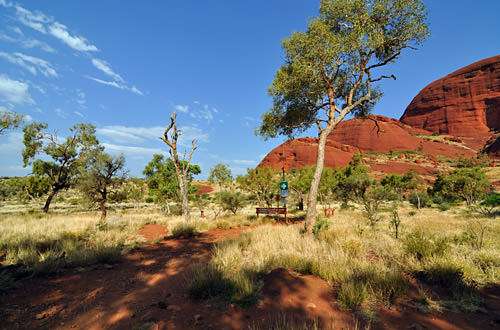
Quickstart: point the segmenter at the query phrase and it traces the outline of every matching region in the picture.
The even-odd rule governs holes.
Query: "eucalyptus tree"
[[[0,137],[4,132],[9,129],[15,129],[19,127],[19,125],[23,123],[25,119],[24,115],[11,112],[7,111],[0,111]]]
[[[101,211],[101,219],[104,220],[107,214],[107,209],[106,205],[109,194],[113,192],[113,189],[119,186],[124,182],[127,173],[125,169],[125,159],[123,154],[115,157],[112,156],[103,152],[97,152],[89,157],[81,168],[81,174],[78,181],[78,186],[83,193],[87,196],[92,203],[98,204]]]
[[[239,175],[236,180],[236,181],[241,188],[255,195],[258,201],[260,206],[266,205],[270,207],[273,201],[271,195],[279,190],[279,172],[278,170],[268,166],[256,167],[255,169],[247,168],[247,175]]]
[[[59,137],[46,131],[48,125],[44,123],[35,122],[27,125],[23,128],[24,136],[23,140],[24,148],[22,153],[24,166],[32,165],[32,173],[36,176],[41,177],[48,176],[51,186],[47,199],[43,208],[43,212],[48,212],[51,201],[58,192],[64,189],[68,189],[74,182],[79,173],[79,168],[84,162],[87,156],[97,151],[102,149],[95,135],[95,127],[91,124],[82,123],[74,125],[70,130],[70,135],[65,138]],[[53,161],[48,161],[43,159],[34,159],[40,154],[44,155],[45,159],[48,157]]]
[[[233,179],[231,171],[229,167],[225,164],[219,163],[214,166],[210,171],[209,178],[208,176],[208,181],[219,186],[218,200],[219,204],[219,211],[214,213],[216,218],[220,212],[221,214],[222,206],[222,197],[223,187],[226,187],[230,183],[231,183]]]
[[[273,106],[262,117],[262,123],[256,132],[265,138],[283,135],[291,137],[312,127],[316,127],[318,134],[318,148],[315,172],[311,183],[306,220],[306,231],[311,234],[315,223],[318,188],[324,164],[324,156],[327,137],[337,125],[350,113],[366,117],[374,103],[381,94],[372,84],[386,78],[394,78],[396,76],[375,72],[379,69],[398,59],[404,49],[421,44],[429,34],[426,24],[426,11],[422,0],[322,0],[319,9],[319,16],[311,19],[305,32],[295,32],[281,43],[285,52],[284,63],[277,72],[268,93],[273,97]]]

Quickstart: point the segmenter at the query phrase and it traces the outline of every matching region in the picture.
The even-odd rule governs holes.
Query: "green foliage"
[[[238,176],[236,181],[240,188],[255,195],[258,201],[261,206],[267,205],[269,208],[272,204],[273,200],[270,195],[277,190],[279,182],[279,170],[266,166],[264,167],[257,167],[254,169],[247,169],[247,174]]]
[[[170,158],[164,158],[164,156],[160,154],[154,154],[152,160],[148,163],[143,171],[143,173],[146,177],[148,187],[151,194],[156,196],[155,201],[160,204],[166,203],[170,200],[180,203],[181,199],[180,190],[174,160]],[[197,165],[190,165],[187,172],[188,186],[188,190],[190,193],[194,193],[195,189],[192,185],[193,176],[201,173],[201,168]],[[183,161],[183,166],[187,166],[187,162]]]
[[[338,293],[337,299],[339,304],[342,309],[357,310],[366,302],[369,296],[368,291],[366,284],[361,281],[354,279],[341,283],[340,289]]]
[[[500,215],[500,194],[498,193],[493,193],[489,194],[487,198],[486,198],[477,206],[476,211],[483,215],[487,217],[495,217]]]
[[[81,123],[73,126],[70,130],[70,134],[66,139],[62,140],[56,136],[45,131],[49,125],[37,122],[27,125],[23,129],[24,135],[23,142],[25,147],[22,152],[24,167],[32,163],[32,173],[36,176],[42,178],[46,178],[50,181],[51,189],[43,210],[47,213],[52,199],[60,190],[67,189],[73,184],[87,158],[91,154],[102,151],[103,147],[100,146],[95,134],[95,125]],[[41,159],[34,159],[40,152],[52,159],[52,161],[48,161]]]
[[[123,155],[117,157],[113,157],[101,151],[90,154],[86,160],[85,165],[81,167],[81,174],[79,175],[78,186],[81,192],[83,192],[90,201],[95,204],[98,204],[101,210],[101,218],[104,219],[107,213],[106,208],[106,204],[110,193],[117,193],[112,189],[121,185],[125,181],[126,171],[124,170],[125,164],[125,159]]]
[[[372,70],[378,68],[396,60],[404,49],[414,44],[421,44],[428,35],[428,30],[425,24],[426,14],[422,1],[409,0],[387,1],[383,0],[365,1],[335,0],[323,0],[320,5],[319,16],[311,19],[305,32],[295,32],[281,43],[285,53],[285,63],[277,72],[269,93],[273,98],[273,106],[262,118],[262,123],[256,132],[266,138],[282,135],[292,136],[320,123],[325,116],[328,123],[333,124],[335,110],[342,111],[340,118],[353,111],[360,115],[365,115],[378,97],[370,83],[381,79],[372,76]]]
[[[317,220],[313,229],[313,231],[314,235],[318,235],[322,232],[328,230],[330,224],[327,218],[322,218],[318,220]]]
[[[187,238],[189,238],[198,234],[197,229],[196,231],[196,226],[192,224],[180,223],[172,229],[172,236],[176,238],[182,237]]]
[[[442,203],[438,205],[438,209],[443,212],[449,210],[451,208],[451,204],[446,202],[442,202]]]
[[[246,205],[246,201],[245,196],[238,192],[234,193],[230,192],[226,192],[222,193],[221,199],[223,210],[227,211],[227,210],[231,211],[234,215]]]
[[[490,180],[489,182],[484,171],[481,167],[473,167],[469,168],[457,168],[454,172],[446,174],[438,175],[432,190],[433,195],[439,195],[447,201],[452,201],[457,197],[465,201],[467,206],[471,206],[486,195],[491,186]]]
[[[3,111],[0,111],[0,136],[2,136],[5,131],[9,129],[14,129],[18,128],[20,124],[24,122],[25,117],[24,115],[6,111],[1,110]]]
[[[230,170],[227,165],[219,163],[214,166],[210,171],[210,173],[208,179],[211,183],[215,183],[219,185],[219,186],[223,186],[226,185],[233,180],[233,178]]]
[[[449,246],[448,242],[446,238],[442,238],[432,237],[426,234],[421,230],[417,230],[407,234],[403,240],[403,246],[406,252],[414,256],[419,260],[423,260],[433,256],[442,256],[448,248]]]
[[[414,207],[419,208],[427,206],[429,202],[429,199],[427,193],[423,191],[418,191],[411,193],[408,198],[408,200]]]
[[[154,202],[154,198],[149,196],[145,198],[145,202],[148,203],[152,203]]]

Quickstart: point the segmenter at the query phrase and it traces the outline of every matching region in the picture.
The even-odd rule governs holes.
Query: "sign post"
[[[283,206],[286,210],[286,199],[289,195],[288,185],[288,181],[281,181],[280,184],[280,195],[283,201]],[[287,222],[287,215],[285,212],[285,222]]]

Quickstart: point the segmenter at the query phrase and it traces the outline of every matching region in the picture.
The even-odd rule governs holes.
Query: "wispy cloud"
[[[92,64],[98,69],[103,72],[107,75],[111,77],[116,81],[123,82],[123,78],[112,70],[109,63],[103,60],[94,58],[93,60],[92,58]]]
[[[53,24],[49,26],[49,33],[55,37],[59,39],[70,47],[76,50],[81,51],[98,51],[97,47],[93,45],[88,43],[87,39],[83,37],[70,34],[67,30],[66,26],[58,22],[54,22]]]
[[[13,27],[9,27],[10,30],[14,32],[15,36],[7,34],[0,30],[0,40],[17,43],[23,48],[27,49],[38,48],[46,52],[52,53],[56,53],[57,51],[45,42],[35,39],[25,38],[24,34],[20,28],[15,26]]]
[[[174,109],[180,112],[186,113],[187,111],[188,113],[189,107],[188,105],[176,105],[175,104]]]
[[[139,155],[145,157],[147,156],[150,157],[154,154],[162,154],[167,155],[168,153],[166,149],[154,148],[131,146],[119,145],[107,143],[101,143],[107,151],[118,153],[122,153],[129,156],[137,156]]]
[[[148,140],[158,140],[164,133],[166,126],[144,127],[132,127],[113,125],[115,126],[105,126],[101,128],[97,128],[97,135],[105,136],[111,139],[115,142],[120,143],[139,144],[144,143]],[[209,143],[209,135],[199,128],[191,126],[183,126],[179,128],[181,132],[178,142],[179,146],[190,148],[192,140],[197,140],[198,142],[205,143]]]
[[[68,114],[68,113],[59,108],[57,108],[53,111],[57,114],[56,115],[64,119],[67,118]]]
[[[257,165],[257,161],[255,160],[232,160],[232,163],[240,165],[250,166],[254,166]]]
[[[57,73],[48,61],[35,57],[23,54],[18,52],[10,54],[4,52],[0,52],[0,56],[6,59],[12,63],[20,66],[31,72],[32,74],[36,75],[37,71],[41,73],[47,77],[57,77],[58,75]]]
[[[35,104],[28,90],[29,88],[28,84],[18,81],[11,79],[5,75],[0,75],[0,100],[11,102],[15,104],[22,104],[26,103],[31,104]]]
[[[20,23],[37,31],[43,34],[49,34],[58,39],[73,49],[84,52],[94,52],[99,50],[96,46],[92,44],[84,37],[68,32],[68,29],[65,25],[58,22],[39,11],[32,12],[18,4],[14,4],[3,0],[0,4],[1,5],[7,8],[14,7],[16,11],[16,15],[15,17]]]
[[[128,90],[136,94],[140,95],[144,95],[143,92],[138,89],[134,86],[130,87],[119,83],[115,81],[107,81],[96,78],[91,76],[85,75],[86,78],[97,82],[101,84],[111,86],[120,89],[124,90]]]
[[[75,111],[74,114],[75,114],[82,118],[84,117],[84,115],[78,111]]]

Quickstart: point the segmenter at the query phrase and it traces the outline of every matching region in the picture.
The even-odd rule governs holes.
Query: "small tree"
[[[227,211],[227,210],[231,211],[234,215],[236,215],[238,211],[245,207],[246,203],[245,196],[243,195],[239,192],[234,193],[230,192],[225,192],[220,195],[222,195],[221,199],[222,205],[223,210]]]
[[[324,164],[325,147],[328,135],[349,113],[365,116],[380,94],[372,84],[385,78],[396,78],[392,75],[373,75],[373,71],[397,60],[405,48],[420,44],[428,36],[425,8],[421,0],[322,0],[319,9],[319,16],[310,20],[306,32],[296,32],[282,43],[285,53],[285,62],[277,72],[269,92],[273,99],[273,105],[269,111],[263,115],[261,125],[256,132],[265,138],[270,138],[279,135],[292,136],[314,126],[318,131],[318,146],[316,166],[308,199],[308,206],[306,218],[306,232],[311,233],[316,220],[316,208],[318,189]]]
[[[182,199],[174,160],[171,158],[164,158],[164,156],[160,154],[155,154],[152,159],[145,167],[143,173],[146,177],[149,190],[156,196],[156,202],[162,204],[164,202],[168,213],[170,214],[169,200],[173,200],[177,203],[182,203]],[[182,164],[188,168],[187,175],[188,193],[191,194],[195,188],[191,185],[194,175],[200,174],[202,169],[197,165],[189,165],[184,160]]]
[[[466,205],[470,207],[486,195],[488,190],[491,188],[491,184],[482,168],[475,166],[477,167],[465,168],[457,168],[454,172],[438,176],[433,188],[433,193],[441,195],[449,200],[456,196],[465,201]]]
[[[103,152],[98,152],[88,159],[85,166],[81,168],[82,173],[79,178],[79,188],[89,199],[93,203],[98,204],[101,211],[101,220],[105,220],[107,213],[106,202],[107,202],[109,194],[112,193],[114,188],[120,186],[124,181],[126,176],[126,172],[124,169],[125,163],[125,159],[123,155],[117,157],[113,157]]]
[[[6,111],[1,111],[0,114],[0,136],[2,136],[5,131],[9,129],[14,129],[18,128],[20,124],[24,123],[25,116],[20,114],[15,113]]]
[[[55,135],[46,132],[47,124],[37,122],[27,125],[23,128],[24,136],[23,142],[25,147],[22,153],[23,157],[24,167],[32,163],[32,171],[35,176],[42,177],[46,176],[50,178],[51,188],[45,204],[43,208],[43,212],[48,212],[51,201],[58,192],[71,186],[79,173],[79,167],[83,164],[83,160],[89,155],[102,149],[95,135],[95,125],[81,123],[74,126],[70,129],[71,134],[65,139],[60,139]],[[40,159],[33,160],[40,152],[51,158],[54,161],[47,161]]]
[[[182,203],[182,208],[186,224],[190,221],[188,181],[188,176],[192,155],[196,149],[196,140],[192,140],[192,147],[187,160],[186,159],[186,150],[181,161],[179,157],[177,147],[177,142],[182,133],[177,127],[176,120],[176,114],[174,110],[171,116],[171,122],[164,132],[164,136],[159,138],[163,141],[170,147],[169,153],[173,158],[180,192]]]
[[[224,164],[219,163],[214,166],[210,171],[209,178],[208,176],[208,181],[219,186],[218,198],[219,206],[219,212],[214,213],[216,218],[222,209],[222,197],[223,187],[227,186],[233,179],[230,169]]]
[[[264,167],[257,167],[254,169],[247,169],[247,174],[238,176],[236,181],[241,188],[251,193],[256,195],[260,206],[264,206],[266,204],[269,208],[272,204],[271,194],[278,189],[279,180],[278,175],[279,174],[278,170],[267,166]]]

